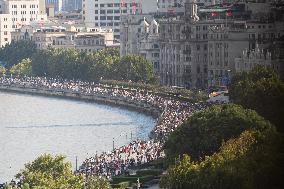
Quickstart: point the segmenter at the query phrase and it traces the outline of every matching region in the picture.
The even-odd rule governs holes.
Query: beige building
[[[113,46],[113,33],[111,29],[107,30],[98,28],[86,28],[82,31],[78,32],[78,29],[74,27],[52,26],[42,26],[38,25],[34,26],[29,25],[21,28],[14,32],[12,32],[12,40],[18,41],[19,40],[31,40],[35,42],[37,48],[42,50],[50,48],[64,48],[68,49],[70,48],[77,49],[82,52],[95,52],[104,48]]]

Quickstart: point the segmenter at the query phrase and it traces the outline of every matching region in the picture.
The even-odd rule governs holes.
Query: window
[[[120,16],[114,16],[114,20],[120,20]]]
[[[104,4],[100,4],[100,7],[104,7]]]
[[[106,16],[100,16],[100,20],[106,20]]]
[[[200,49],[200,45],[198,44],[196,47],[198,52]]]
[[[104,10],[100,10],[100,14],[105,14],[107,12]]]

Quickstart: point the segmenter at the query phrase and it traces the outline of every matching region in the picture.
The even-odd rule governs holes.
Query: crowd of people
[[[109,86],[79,81],[66,80],[50,78],[36,77],[31,77],[15,78],[9,77],[4,78],[0,78],[0,86],[10,86],[52,90],[66,92],[75,92],[81,95],[95,95],[106,96],[124,99],[126,101],[143,103],[155,108],[161,113],[154,128],[151,133],[149,140],[145,141],[136,139],[130,143],[125,145],[110,152],[105,152],[85,160],[77,172],[86,174],[87,175],[96,175],[105,176],[110,179],[113,176],[122,174],[131,168],[141,164],[149,162],[164,157],[163,145],[169,135],[173,131],[190,116],[195,112],[205,108],[213,103],[206,102],[192,103],[179,100],[175,98],[159,96],[161,95],[141,89],[132,89],[115,86]]]

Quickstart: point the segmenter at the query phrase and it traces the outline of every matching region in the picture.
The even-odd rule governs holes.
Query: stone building
[[[251,3],[247,6],[248,3],[228,4],[221,6],[217,5],[197,8],[197,1],[193,0],[187,0],[185,3],[185,11],[184,16],[171,17],[159,20],[160,26],[160,71],[161,85],[178,86],[189,88],[206,88],[217,85],[227,85],[230,79],[236,71],[235,62],[235,58],[241,58],[245,49],[252,51],[256,48],[257,43],[261,49],[265,49],[269,48],[283,36],[283,16],[279,11],[277,16],[273,16],[270,11],[264,10],[264,14],[268,14],[266,18],[261,17],[259,12],[252,14],[252,10],[247,7],[258,7],[257,2],[255,5]],[[274,5],[266,2],[266,8],[272,10]],[[276,68],[282,68],[279,64],[274,66]]]
[[[236,72],[247,72],[251,70],[255,67],[260,65],[261,66],[269,67],[273,67],[272,61],[271,52],[266,51],[263,49],[259,49],[258,47],[253,50],[244,50],[241,58],[235,58],[235,68]]]
[[[144,57],[153,64],[154,71],[157,72],[159,71],[160,48],[159,45],[159,23],[154,19],[153,15],[148,15],[143,14],[141,15],[131,15],[122,17],[121,26],[120,54],[121,56],[130,55],[140,55]]]

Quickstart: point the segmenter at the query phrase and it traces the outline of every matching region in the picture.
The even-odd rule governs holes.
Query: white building
[[[120,23],[121,17],[122,15],[141,14],[142,12],[142,6],[141,4],[142,0],[86,0],[84,1],[83,2],[82,9],[83,19],[87,27],[95,27],[108,28],[113,29],[114,33],[114,38],[119,40],[120,36]]]
[[[46,14],[45,13],[45,9],[44,0],[0,0],[0,46],[3,46],[11,41],[11,37],[10,32],[25,25],[27,25],[31,23],[29,22],[35,21],[46,20],[47,18]]]

